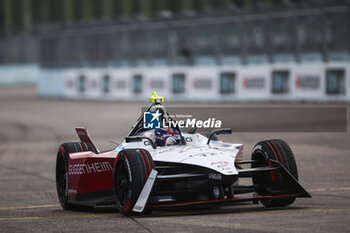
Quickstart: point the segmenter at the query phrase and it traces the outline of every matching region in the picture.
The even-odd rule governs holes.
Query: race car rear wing
[[[93,142],[89,136],[87,131],[86,128],[82,127],[76,127],[75,129],[79,138],[81,141],[82,142],[88,143],[91,144],[94,149],[96,153],[100,153],[100,151]]]

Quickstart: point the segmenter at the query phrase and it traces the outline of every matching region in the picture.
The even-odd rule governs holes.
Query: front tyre
[[[122,214],[127,216],[131,214],[133,208],[151,172],[154,167],[154,163],[152,158],[148,151],[143,149],[124,149],[126,150],[120,151],[115,161],[113,172],[113,192],[115,201],[117,208]],[[145,209],[144,212],[148,212],[150,210]]]
[[[275,160],[279,162],[298,180],[298,174],[297,167],[293,153],[289,145],[285,141],[278,139],[274,139],[258,142],[254,147],[252,155],[252,160],[256,160],[259,162],[252,164],[252,168],[259,167],[267,166],[271,166],[270,159]],[[280,172],[272,171],[263,176],[253,177],[253,184],[261,188],[257,188],[256,192],[260,195],[270,195],[267,190],[273,190],[278,192],[280,190],[288,190],[288,184],[286,180]],[[285,197],[281,198],[267,199],[260,200],[262,204],[267,207],[279,207],[286,206],[291,204],[295,201],[296,197]]]

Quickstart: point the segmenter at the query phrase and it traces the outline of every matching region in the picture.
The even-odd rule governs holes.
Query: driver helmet
[[[157,146],[161,146],[172,145],[177,144],[180,140],[180,135],[178,131],[177,133],[177,130],[170,128],[166,130],[164,129],[158,128],[160,129],[155,129],[155,139]]]

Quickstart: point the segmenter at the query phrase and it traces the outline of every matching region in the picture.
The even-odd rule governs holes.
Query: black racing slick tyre
[[[116,205],[117,208],[122,214],[127,216],[131,214],[134,206],[151,172],[154,167],[154,163],[152,158],[148,151],[143,149],[126,149],[121,151],[120,151],[115,161],[113,172],[113,192]],[[144,212],[149,212],[149,210],[145,208]]]
[[[68,154],[73,153],[87,151],[94,151],[93,147],[90,143],[76,142],[67,143],[61,144],[57,153],[56,166],[56,188],[59,201],[63,209],[68,210],[75,209],[79,206],[68,203]]]
[[[254,147],[252,155],[252,160],[256,160],[260,162],[256,163],[252,163],[252,168],[266,166],[271,166],[271,162],[268,160],[275,160],[279,162],[298,180],[298,174],[296,162],[292,151],[289,145],[285,141],[278,139],[272,139],[274,140],[269,140],[258,142]],[[288,190],[288,184],[286,180],[280,172],[275,171],[271,171],[264,174],[263,176],[253,177],[253,184],[257,187],[261,187],[256,190],[259,195],[270,195],[266,190]],[[281,198],[267,199],[260,200],[262,204],[267,207],[279,207],[286,206],[291,204],[295,201],[296,197],[285,197]]]

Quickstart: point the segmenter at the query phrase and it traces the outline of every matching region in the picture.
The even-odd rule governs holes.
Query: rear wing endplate
[[[75,129],[79,138],[82,141],[80,142],[90,143],[94,149],[97,153],[100,153],[99,149],[98,149],[89,136],[85,127],[76,127]]]

